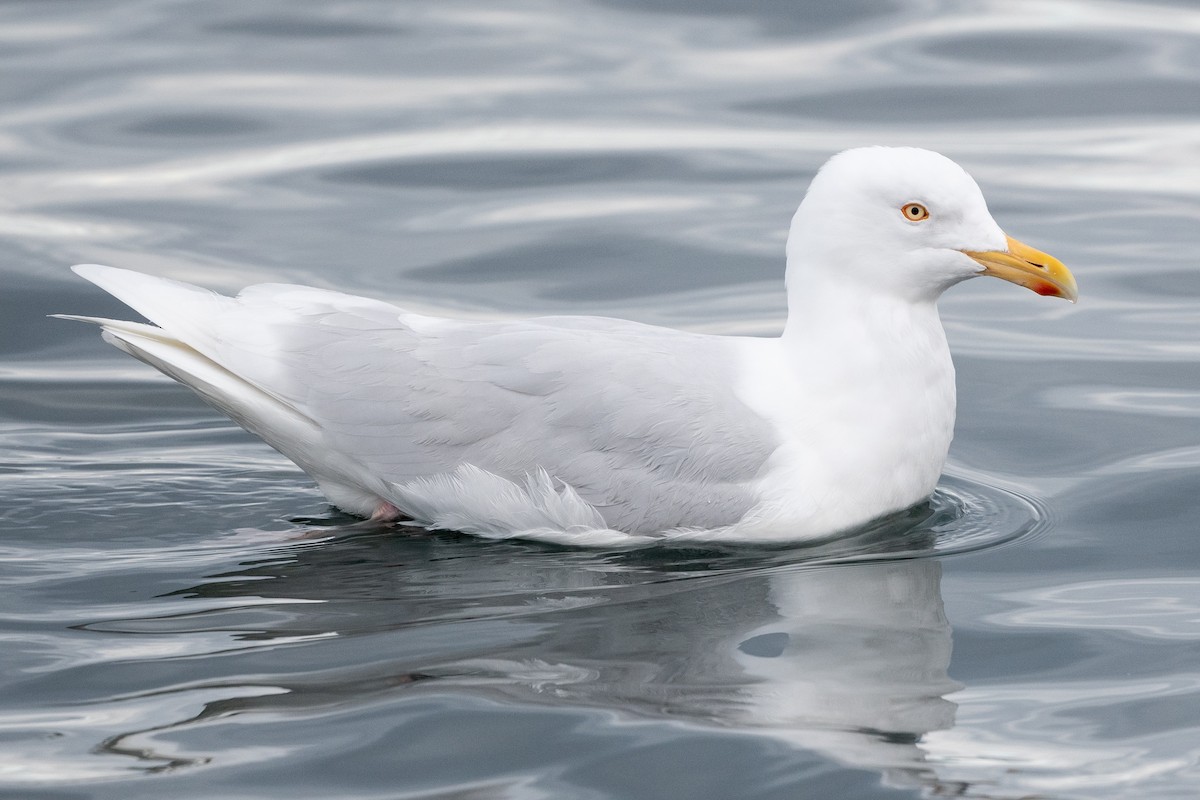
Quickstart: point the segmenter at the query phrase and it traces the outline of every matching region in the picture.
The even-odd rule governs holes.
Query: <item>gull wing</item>
[[[313,288],[271,284],[250,287],[234,299],[183,283],[87,264],[75,270],[140,312],[158,327],[98,319],[112,342],[184,383],[309,472],[335,503],[357,513],[370,512],[355,496],[391,498],[390,488],[450,473],[468,466],[519,484],[542,471],[592,505],[608,527],[627,532],[654,532],[680,527],[719,527],[737,521],[756,501],[748,486],[775,447],[773,430],[735,397],[735,358],[730,340],[597,317],[550,317],[518,321],[466,322],[413,315],[389,303]]]

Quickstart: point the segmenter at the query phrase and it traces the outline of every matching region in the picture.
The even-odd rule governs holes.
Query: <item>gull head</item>
[[[1060,261],[1008,236],[992,218],[978,185],[961,167],[941,154],[914,148],[869,147],[845,151],[831,158],[818,172],[793,220],[787,247],[789,282],[797,281],[806,287],[825,286],[868,294],[884,293],[915,302],[933,301],[950,286],[977,275],[993,275],[1043,294],[1075,301],[1078,292],[1073,276]]]

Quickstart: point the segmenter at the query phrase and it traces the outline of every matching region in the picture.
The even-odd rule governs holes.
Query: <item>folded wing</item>
[[[635,534],[683,527],[710,528],[735,523],[756,501],[748,486],[774,448],[774,432],[736,398],[730,340],[603,318],[555,317],[507,322],[465,322],[413,315],[387,303],[319,289],[273,284],[253,286],[234,299],[183,283],[97,265],[83,265],[75,270],[135,309],[158,326],[98,319],[111,342],[183,383],[283,453],[316,479],[332,502],[354,513],[369,514],[380,499],[405,505],[403,487],[437,478],[448,479],[468,468],[524,486],[543,471],[561,491],[564,484],[595,509],[607,527]]]

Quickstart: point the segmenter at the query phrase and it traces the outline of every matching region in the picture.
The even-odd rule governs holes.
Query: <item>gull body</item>
[[[932,152],[906,148],[866,148],[839,153],[819,171],[793,220],[787,246],[788,321],[780,338],[711,336],[598,317],[548,317],[504,322],[470,322],[417,315],[380,301],[312,288],[270,284],[251,287],[234,299],[178,282],[94,264],[74,270],[140,312],[154,324],[79,317],[102,325],[106,340],[186,385],[300,466],[335,505],[350,513],[484,535],[602,543],[625,537],[684,536],[762,541],[825,538],[922,501],[937,485],[952,437],[955,417],[954,369],[935,303],[945,289],[977,274],[993,274],[1043,293],[1075,299],[1075,281],[1061,263],[1006,236],[990,215],[976,183],[952,161]]]

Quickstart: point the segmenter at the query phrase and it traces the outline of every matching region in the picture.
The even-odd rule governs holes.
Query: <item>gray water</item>
[[[1189,2],[794,2],[735,0],[303,2],[8,2],[0,11],[0,791],[15,798],[1192,798],[1200,781],[1200,268],[1200,10]],[[477,316],[591,312],[710,332],[773,334],[782,326],[782,251],[788,220],[814,171],[831,152],[873,142],[942,150],[973,172],[1004,228],[1071,265],[1083,291],[1077,307],[984,279],[951,290],[941,305],[959,370],[960,421],[947,475],[933,501],[848,540],[820,547],[590,551],[362,526],[332,510],[293,466],[170,382],[49,312],[122,315],[119,305],[66,271],[73,262],[105,262],[231,290],[263,279],[336,287],[430,312]]]

